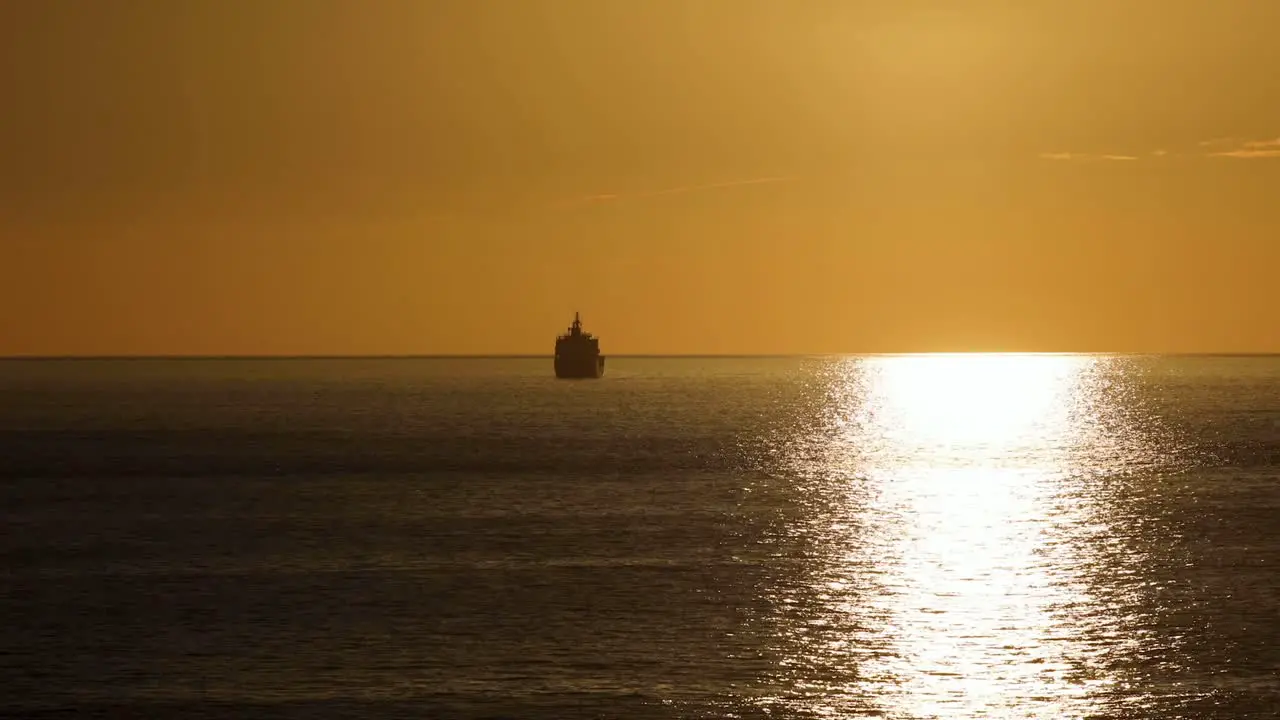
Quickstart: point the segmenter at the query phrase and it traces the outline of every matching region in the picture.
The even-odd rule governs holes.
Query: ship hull
[[[605,360],[604,356],[556,356],[554,364],[556,377],[562,379],[591,379],[603,377],[604,372]]]

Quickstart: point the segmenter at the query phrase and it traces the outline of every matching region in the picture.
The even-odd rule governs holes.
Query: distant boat
[[[605,357],[600,354],[599,339],[589,333],[583,332],[579,314],[575,312],[575,319],[564,335],[558,336],[556,340],[554,365],[556,378],[599,378],[604,374]]]

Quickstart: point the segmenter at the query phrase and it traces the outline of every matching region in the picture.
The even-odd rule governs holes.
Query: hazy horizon
[[[1280,94],[1267,92],[1280,61],[1280,4],[1250,1],[956,3],[895,0],[652,0],[645,3],[338,0],[139,0],[124,4],[10,3],[0,8],[0,78],[8,92],[0,148],[0,356],[291,356],[545,355],[577,309],[608,355],[774,355],[954,351],[1259,354],[1280,353],[1280,304],[1271,288],[1280,260]]]
[[[730,353],[715,354],[699,353],[661,354],[649,353],[601,354],[612,359],[772,359],[834,358],[1004,356],[1116,357],[1203,358],[1263,358],[1280,357],[1280,352],[1185,352],[1181,353],[1041,351],[939,351],[935,352],[788,353],[756,354]],[[195,355],[14,355],[0,356],[0,361],[57,361],[172,360],[176,361],[225,360],[229,361],[248,360],[466,360],[550,360],[555,356],[550,353],[539,354],[521,353],[473,354],[453,353],[449,354],[348,355],[335,354],[321,355],[263,355],[245,354]]]

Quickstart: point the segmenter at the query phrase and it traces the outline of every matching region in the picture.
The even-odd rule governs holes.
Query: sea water
[[[1280,699],[1280,358],[1029,355],[937,355],[785,358],[612,358],[602,380],[556,381],[548,359],[26,360],[0,362],[0,713],[7,716],[555,718],[832,717],[943,718],[1274,718]]]

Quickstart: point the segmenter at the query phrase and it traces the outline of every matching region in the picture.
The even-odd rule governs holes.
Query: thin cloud
[[[657,190],[624,194],[620,193],[607,193],[588,195],[569,202],[568,205],[578,205],[617,201],[628,199],[638,199],[719,189],[791,181],[797,179],[790,176],[769,176],[763,177],[725,181],[714,183],[673,187]]]
[[[1239,140],[1233,137],[1220,137],[1201,141],[1197,144],[1202,147],[1227,147],[1238,144]]]
[[[1244,148],[1249,149],[1270,149],[1275,148],[1280,149],[1280,138],[1274,138],[1276,139],[1251,141],[1244,143]]]
[[[1275,158],[1280,157],[1280,138],[1252,140],[1233,140],[1230,144],[1213,146],[1227,148],[1208,153],[1209,156],[1245,159]],[[1202,146],[1217,141],[1206,141],[1201,143]]]
[[[648,197],[673,194],[677,194],[715,189],[789,181],[795,179],[791,177],[762,177],[758,178],[737,180],[699,185],[678,187],[638,194],[633,197]]]
[[[1246,148],[1229,151],[1213,153],[1209,155],[1216,157],[1225,157],[1243,159],[1274,158],[1280,158],[1280,148],[1270,149],[1248,149]]]
[[[1163,148],[1150,151],[1150,157],[1166,158],[1177,157],[1218,157],[1244,159],[1280,158],[1280,137],[1265,139],[1247,139],[1236,137],[1218,137],[1196,142],[1197,150],[1187,153],[1183,152],[1173,153]],[[1123,154],[1100,154],[1061,152],[1049,152],[1038,155],[1042,159],[1054,161],[1137,161],[1139,156]]]
[[[1136,156],[1115,154],[1088,154],[1065,152],[1052,152],[1050,153],[1042,153],[1038,156],[1042,159],[1057,161],[1133,161],[1138,159]]]

